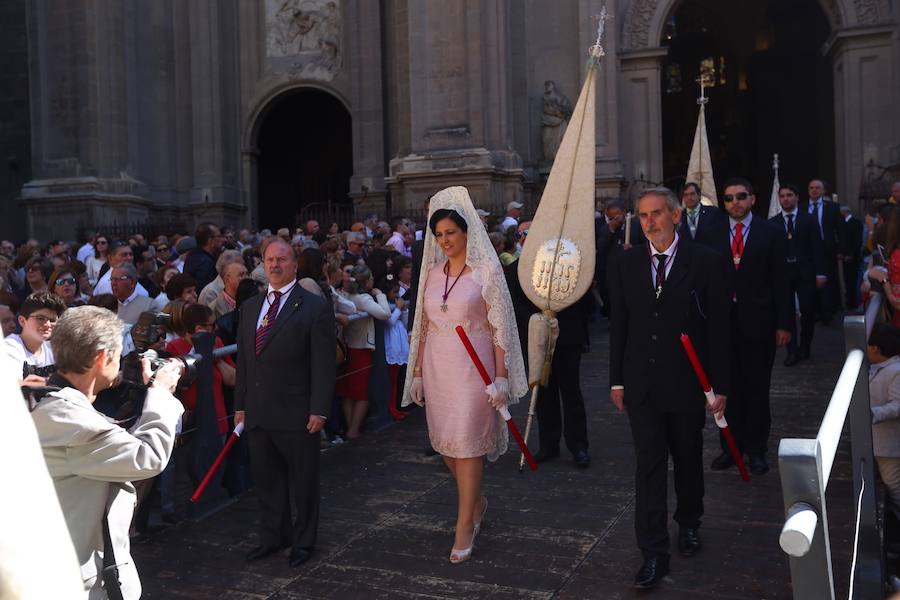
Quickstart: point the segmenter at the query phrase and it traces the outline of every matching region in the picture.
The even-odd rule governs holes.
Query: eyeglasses
[[[168,247],[164,246],[160,246],[156,248],[157,253],[158,252],[166,252],[170,249]]]
[[[733,195],[724,195],[723,198],[726,203],[731,201],[736,200],[742,201],[747,199],[751,195],[747,192],[739,192]]]
[[[127,281],[131,281],[132,277],[128,275],[120,275],[122,276],[115,277],[111,277],[112,282],[113,281],[123,281],[121,282]]]
[[[39,272],[41,271],[41,267],[36,265],[33,266],[27,269],[27,272]]]
[[[58,321],[58,317],[54,318],[47,317],[42,315],[34,314],[28,318],[32,318],[38,322],[41,326],[48,324],[54,325]]]
[[[73,277],[60,277],[55,280],[55,286],[70,285],[75,285],[77,280]]]
[[[106,245],[109,243],[105,240],[98,240],[96,243],[96,245]]]

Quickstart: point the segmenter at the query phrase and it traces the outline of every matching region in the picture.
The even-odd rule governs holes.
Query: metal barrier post
[[[854,389],[849,411],[853,476],[853,500],[854,514],[859,521],[859,535],[857,561],[853,595],[858,598],[879,598],[883,596],[884,569],[882,548],[877,519],[877,501],[875,484],[872,433],[872,421],[868,379],[869,363],[865,357]],[[863,315],[845,316],[844,323],[845,343],[848,354],[852,349],[861,349],[865,355],[868,336],[871,326]],[[865,486],[861,503],[858,501],[863,482]],[[859,514],[855,513],[859,505]]]
[[[798,548],[788,548],[783,531],[781,542],[784,549],[789,552],[793,598],[797,600],[834,600],[835,596],[825,503],[825,491],[822,479],[821,450],[817,440],[797,439],[782,439],[779,445],[779,468],[786,516],[809,509],[815,513],[816,521],[813,535]]]

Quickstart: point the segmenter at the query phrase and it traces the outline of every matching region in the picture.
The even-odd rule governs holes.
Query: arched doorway
[[[832,28],[818,0],[688,0],[677,5],[663,26],[661,45],[669,50],[662,62],[661,98],[663,142],[663,173],[667,184],[678,188],[683,184],[696,124],[700,69],[711,70],[714,86],[705,91],[710,100],[706,110],[707,128],[715,176],[719,187],[729,176],[745,176],[757,186],[758,195],[766,199],[772,179],[772,154],[778,152],[781,164],[781,181],[791,180],[803,187],[812,177],[833,178],[835,171],[834,95],[832,61],[821,52]],[[757,208],[764,213],[768,201],[760,201]]]
[[[309,217],[318,217],[352,207],[352,202],[348,195],[350,179],[353,173],[351,116],[343,103],[331,94],[317,89],[301,88],[283,93],[270,102],[259,117],[257,141],[258,213],[257,228],[297,227]]]

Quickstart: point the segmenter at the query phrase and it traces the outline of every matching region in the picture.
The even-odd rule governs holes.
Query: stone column
[[[409,126],[410,152],[391,161],[389,182],[394,205],[400,209],[420,210],[427,196],[451,184],[468,186],[476,204],[497,209],[512,199],[521,200],[523,176],[520,157],[512,148],[511,131],[510,51],[508,15],[509,1],[448,0],[444,2],[410,2],[406,5],[409,71]]]
[[[891,25],[848,28],[837,31],[833,37],[833,44],[830,49],[834,62],[836,174],[836,189],[841,203],[856,208],[865,166],[870,160],[881,166],[889,166],[898,162],[897,141],[898,107],[900,103],[895,86],[891,85],[898,73],[898,57],[895,51],[892,38],[896,27]]]
[[[196,221],[235,223],[244,211],[240,186],[240,171],[241,167],[239,145],[238,79],[239,67],[238,56],[237,7],[233,3],[210,0],[189,0],[189,21],[191,29],[190,63],[191,67],[191,116],[193,172],[187,209]]]
[[[94,226],[112,221],[135,222],[146,219],[148,212],[146,189],[135,173],[135,144],[129,142],[129,128],[134,122],[129,101],[128,74],[135,64],[134,41],[128,34],[134,23],[133,6],[119,2],[74,3],[51,0],[27,2],[30,97],[32,119],[32,180],[23,185],[22,198],[25,207],[28,235],[44,239],[55,237],[72,238],[78,225]]]
[[[350,29],[352,37],[349,41],[348,53],[352,53],[353,59],[348,61],[350,73],[352,99],[353,169],[349,194],[354,201],[356,212],[359,217],[371,211],[385,217],[387,187],[385,181],[384,134],[384,117],[382,85],[381,16],[381,7],[378,2],[347,2],[345,22],[353,25]]]
[[[596,113],[596,129],[595,133],[596,147],[596,194],[597,198],[618,196],[624,179],[619,140],[619,111],[616,61],[619,43],[617,36],[618,29],[615,20],[607,20],[605,26],[605,30],[602,43],[607,55],[601,59],[597,82]],[[597,20],[602,8],[606,6],[607,14],[614,15],[617,11],[617,4],[612,0],[579,0],[579,9],[578,48],[581,53],[582,62],[587,61],[587,49],[596,42]]]
[[[619,53],[620,96],[623,100],[620,122],[624,130],[620,131],[624,176],[631,180],[661,181],[663,177],[662,148],[660,61],[667,53],[666,48],[650,48]]]

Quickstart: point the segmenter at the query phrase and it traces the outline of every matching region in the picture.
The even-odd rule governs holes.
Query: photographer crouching
[[[152,373],[149,361],[142,360],[144,382],[149,384],[142,411],[128,431],[92,407],[98,393],[114,384],[119,372],[123,333],[122,322],[108,310],[90,305],[68,309],[58,321],[51,342],[57,371],[49,379],[47,392],[33,408],[32,415],[46,462],[81,566],[86,598],[137,599],[142,595],[139,577],[131,557],[128,532],[135,503],[135,492],[131,482],[156,476],[165,468],[173,450],[177,424],[183,412],[183,406],[173,395],[182,368],[176,361],[168,362]]]

